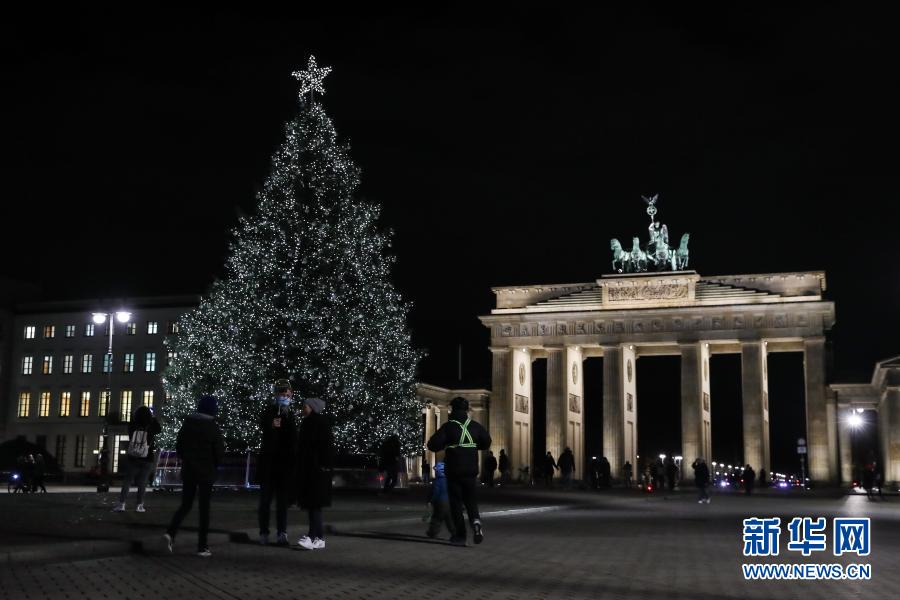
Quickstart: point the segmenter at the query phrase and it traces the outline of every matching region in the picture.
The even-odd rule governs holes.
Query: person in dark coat
[[[551,452],[547,451],[543,459],[543,474],[545,481],[546,488],[552,488],[553,479],[555,472],[559,467]]]
[[[428,449],[433,452],[445,451],[445,470],[448,481],[449,500],[454,523],[454,534],[451,538],[451,544],[466,546],[466,529],[463,517],[463,504],[465,506],[476,544],[483,542],[484,534],[477,503],[478,450],[488,450],[491,444],[491,437],[483,426],[468,417],[468,401],[461,397],[456,397],[451,402],[451,411],[449,418],[427,442]]]
[[[751,495],[755,486],[756,474],[755,472],[749,464],[746,464],[744,470],[742,474],[745,491],[746,495]]]
[[[675,484],[678,472],[678,468],[674,459],[671,455],[667,455],[664,465],[665,469],[665,474],[667,486],[669,491],[674,491]]]
[[[181,461],[182,492],[181,505],[173,516],[165,536],[169,551],[173,552],[176,535],[183,520],[192,508],[195,497],[199,497],[198,556],[205,557],[211,556],[207,541],[210,516],[210,506],[212,487],[217,477],[217,470],[224,456],[224,440],[220,429],[215,420],[218,408],[218,401],[216,397],[207,395],[199,400],[197,411],[186,417],[177,437],[176,444],[177,455]]]
[[[759,473],[759,487],[766,488],[768,484],[767,474],[765,469],[761,469]]]
[[[498,465],[501,483],[508,483],[511,478],[511,466],[509,458],[504,449],[500,450]]]
[[[571,488],[572,478],[575,468],[575,460],[573,452],[570,448],[566,447],[558,460],[558,465],[562,478],[563,487],[567,489]]]
[[[325,542],[322,509],[331,505],[332,481],[332,473],[334,462],[334,448],[332,426],[329,417],[323,414],[325,402],[318,398],[306,398],[303,403],[303,417],[298,430],[297,479],[298,498],[300,507],[308,511],[309,523],[308,534],[298,539],[298,545],[304,550],[317,550],[325,548]]]
[[[119,497],[119,503],[114,507],[113,512],[124,512],[126,508],[125,502],[132,482],[136,480],[137,490],[137,501],[136,512],[145,512],[143,501],[145,491],[151,471],[156,463],[156,435],[160,433],[161,427],[159,423],[155,418],[150,407],[142,405],[135,410],[134,417],[128,426],[129,443],[124,468],[124,478]]]
[[[600,463],[599,462],[600,470],[600,478],[601,484],[603,488],[611,488],[611,465],[609,461],[606,456],[601,456]]]
[[[269,529],[271,504],[274,497],[276,504],[277,545],[289,545],[287,530],[287,512],[294,481],[294,471],[297,449],[297,426],[291,404],[293,394],[290,382],[286,379],[281,379],[275,382],[273,400],[261,415],[260,424],[262,439],[257,473],[260,486],[260,500],[258,514],[260,537],[260,544],[265,545],[269,542]]]
[[[497,460],[492,451],[489,451],[484,460],[482,480],[487,486],[492,488],[494,484],[495,473],[497,469],[498,464]]]
[[[435,475],[433,480],[429,502],[432,509],[432,513],[426,535],[431,538],[435,538],[440,532],[442,524],[446,526],[451,538],[454,536],[454,525],[449,503],[449,498],[447,482],[445,474],[445,466],[443,462],[437,462],[434,468]]]
[[[42,453],[38,452],[34,457],[33,484],[33,492],[37,493],[39,487],[42,493],[48,493],[44,483],[44,479],[46,468],[45,460]]]
[[[626,489],[630,489],[632,486],[633,472],[633,468],[630,461],[626,461],[623,467],[623,471],[624,483]]]
[[[876,469],[875,462],[870,460],[864,467],[862,477],[862,485],[867,494],[867,498],[870,500],[874,498],[873,490],[874,486]]]
[[[698,489],[699,494],[698,503],[703,503],[710,504],[710,499],[707,490],[710,480],[710,473],[704,459],[699,457],[691,464],[694,471],[695,484]]]
[[[384,473],[384,481],[383,492],[388,493],[395,488],[398,481],[401,450],[399,438],[396,434],[386,439],[381,446],[379,459],[381,469]]]
[[[600,463],[597,457],[593,455],[588,467],[588,473],[589,485],[591,489],[599,489],[600,485]]]
[[[427,486],[431,480],[431,475],[430,471],[431,467],[427,459],[423,457],[421,471],[422,483]]]

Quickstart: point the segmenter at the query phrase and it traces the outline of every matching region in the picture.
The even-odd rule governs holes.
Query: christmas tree
[[[271,172],[257,196],[258,211],[240,219],[230,246],[224,276],[214,283],[198,307],[179,321],[179,333],[166,341],[174,355],[162,378],[170,399],[162,409],[165,422],[162,443],[170,448],[183,417],[193,411],[199,395],[212,394],[220,398],[219,418],[229,451],[253,450],[259,445],[258,415],[270,397],[272,381],[286,376],[294,384],[295,398],[320,397],[327,402],[326,413],[333,417],[336,445],[345,452],[374,451],[384,438],[397,433],[406,453],[415,453],[421,446],[421,405],[416,399],[414,386],[416,367],[421,354],[412,347],[407,321],[408,308],[390,282],[390,233],[378,228],[379,207],[354,197],[360,176],[345,145],[338,143],[334,126],[314,94],[323,94],[322,80],[330,68],[318,68],[312,56],[307,69],[293,74],[301,83],[299,114],[285,125],[285,140],[273,157]]]

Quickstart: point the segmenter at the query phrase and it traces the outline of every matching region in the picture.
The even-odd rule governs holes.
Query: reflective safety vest
[[[458,444],[446,445],[446,449],[459,447],[464,448],[477,448],[477,445],[471,435],[468,431],[468,427],[472,420],[469,417],[464,424],[458,421],[450,419],[450,421],[460,426],[461,430],[460,438]]]

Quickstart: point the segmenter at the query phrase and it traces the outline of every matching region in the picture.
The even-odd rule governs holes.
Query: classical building
[[[876,364],[871,383],[859,383],[831,384],[829,388],[838,411],[838,432],[840,475],[842,483],[849,484],[853,480],[851,448],[851,437],[859,423],[854,421],[854,415],[867,411],[875,411],[877,415],[877,433],[880,444],[880,453],[881,469],[885,482],[893,486],[900,485],[900,356]]]
[[[1,440],[23,437],[43,447],[53,455],[66,473],[84,471],[96,465],[96,452],[103,444],[105,427],[111,454],[111,468],[117,471],[120,452],[127,441],[127,423],[136,408],[142,404],[157,407],[165,400],[160,374],[171,358],[163,342],[167,334],[176,333],[178,317],[198,304],[199,298],[194,296],[123,299],[111,305],[97,301],[51,302],[17,305],[8,320],[12,351],[8,354],[5,405],[0,406],[5,422]],[[99,324],[97,314],[110,315],[117,311],[128,311],[128,322],[112,317]],[[107,351],[112,347],[111,361]]]
[[[710,397],[710,354],[740,353],[742,364],[743,446],[745,462],[770,471],[767,355],[776,352],[803,352],[809,473],[812,480],[829,483],[838,479],[837,403],[834,395],[827,392],[825,377],[825,335],[835,323],[835,305],[822,297],[827,283],[824,271],[704,277],[693,271],[646,272],[646,259],[629,264],[627,257],[620,260],[622,272],[581,284],[495,287],[496,307],[480,320],[490,331],[493,362],[489,420],[495,455],[501,447],[510,452],[513,470],[530,463],[533,455],[532,362],[547,359],[546,422],[546,448],[556,456],[567,446],[574,450],[579,478],[583,471],[585,436],[595,434],[584,430],[583,360],[593,357],[603,357],[603,454],[610,460],[613,477],[620,477],[626,460],[637,466],[637,362],[644,355],[673,355],[681,357],[681,412],[682,454],[688,463],[698,456],[711,458],[711,411],[716,399]]]

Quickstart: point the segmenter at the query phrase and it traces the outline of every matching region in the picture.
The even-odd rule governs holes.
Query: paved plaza
[[[93,525],[100,534],[91,547],[59,539],[66,531],[47,531],[46,543],[40,544],[36,528],[23,522],[39,515],[19,505],[30,499],[2,497],[3,522],[7,558],[0,572],[0,598],[302,598],[711,598],[857,598],[872,595],[891,597],[900,587],[898,497],[870,503],[865,497],[822,494],[807,497],[770,495],[747,498],[735,493],[717,494],[710,505],[698,505],[690,492],[647,496],[634,493],[540,492],[532,490],[484,493],[486,540],[482,545],[461,548],[424,537],[423,508],[413,493],[389,499],[356,495],[340,497],[331,514],[334,525],[325,551],[308,552],[274,547],[261,548],[252,541],[254,494],[224,496],[214,499],[212,559],[194,557],[195,535],[191,529],[182,533],[174,557],[167,554],[157,539],[175,496],[153,501],[157,509],[144,515],[108,515]],[[780,516],[783,522],[795,516],[871,516],[873,553],[866,559],[832,558],[830,551],[805,559],[798,553],[785,553],[783,534],[781,557],[753,562],[868,562],[872,567],[871,581],[791,582],[747,582],[742,578],[742,519],[752,516]],[[51,524],[61,517],[49,512],[69,495],[59,494],[39,498]],[[93,503],[95,511],[82,514],[82,521],[99,516],[103,501],[94,496],[71,495]],[[295,537],[301,530],[301,514],[292,512]]]

